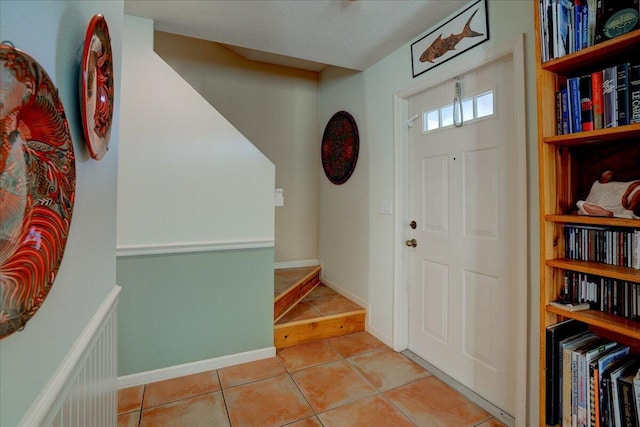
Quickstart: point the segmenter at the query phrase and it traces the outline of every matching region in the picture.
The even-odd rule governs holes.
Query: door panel
[[[494,115],[464,123],[462,127],[448,127],[426,132],[418,125],[409,130],[410,220],[418,221],[418,227],[409,234],[418,241],[417,248],[410,248],[409,325],[409,349],[508,413],[513,414],[515,409],[515,268],[509,257],[514,251],[516,234],[513,229],[516,194],[512,178],[515,174],[515,142],[512,63],[508,60],[488,65],[463,77],[464,97],[478,95],[493,90]],[[452,104],[453,83],[449,82],[409,98],[409,117]]]

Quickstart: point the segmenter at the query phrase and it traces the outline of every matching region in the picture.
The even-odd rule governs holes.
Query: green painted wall
[[[122,257],[117,258],[117,282],[122,288],[118,312],[118,346],[119,376],[128,375],[221,356],[266,348],[273,346],[273,288],[274,248],[266,248],[177,254]]]

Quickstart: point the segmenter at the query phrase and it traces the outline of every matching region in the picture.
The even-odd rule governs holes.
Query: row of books
[[[605,68],[586,75],[568,78],[556,94],[556,131],[558,135],[626,125],[640,122],[640,64],[623,63],[618,65]]]
[[[540,30],[542,48],[541,52],[543,62],[567,55],[634,30],[640,27],[639,17],[640,13],[639,0],[539,0]]]
[[[616,229],[607,227],[572,225],[566,225],[564,229],[565,239],[565,257],[569,259],[603,263],[613,265],[640,269],[640,230],[622,229]]]
[[[571,319],[546,327],[546,375],[546,425],[560,424],[564,427],[640,427],[640,357],[630,353],[630,347],[600,337],[589,331],[584,323]]]
[[[634,320],[640,320],[640,283],[566,270],[564,277],[563,288],[558,300],[550,301],[551,305],[570,311],[574,311],[590,309],[617,315]]]

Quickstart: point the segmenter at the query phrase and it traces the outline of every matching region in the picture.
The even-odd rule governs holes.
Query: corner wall
[[[323,273],[326,280],[371,303],[369,330],[390,344],[393,330],[393,266],[395,237],[393,230],[394,216],[378,214],[379,201],[394,200],[394,127],[393,94],[430,77],[429,71],[412,79],[410,47],[408,43],[362,73],[354,73],[330,67],[320,74],[320,123],[322,128],[335,112],[343,109],[350,112],[357,121],[361,144],[360,158],[352,178],[343,186],[334,186],[320,173],[320,256],[323,261]],[[535,91],[534,4],[529,1],[505,0],[489,0],[488,8],[489,16],[490,40],[474,48],[438,67],[438,73],[447,70],[454,76],[462,63],[474,55],[489,52],[524,33],[525,55],[527,126],[527,151],[529,261],[528,281],[529,317],[529,419],[527,425],[537,425],[538,387],[538,267],[539,248],[537,153]]]
[[[247,60],[223,46],[213,42],[156,31],[154,36],[156,52],[263,153],[276,165],[275,187],[284,189],[285,204],[275,210],[275,262],[284,262],[312,260],[318,259],[318,175],[314,173],[319,164],[320,142],[321,137],[318,133],[318,73]]]
[[[116,282],[116,189],[119,140],[123,1],[4,1],[0,1],[0,40],[10,40],[17,47],[36,59],[47,72],[58,88],[72,135],[76,160],[76,196],[69,234],[62,263],[49,295],[40,309],[26,325],[25,329],[0,341],[0,426],[17,426],[50,382],[54,381],[63,361],[105,299],[114,289]],[[79,74],[79,49],[83,46],[88,25],[95,13],[103,13],[109,26],[114,62],[115,103],[109,151],[101,161],[90,159],[85,144],[81,125],[78,86]]]
[[[125,15],[124,28],[122,115],[126,118],[121,128],[118,185],[118,242],[117,279],[122,288],[119,312],[119,375],[130,375],[273,346],[273,313],[274,165],[153,51],[153,21]]]

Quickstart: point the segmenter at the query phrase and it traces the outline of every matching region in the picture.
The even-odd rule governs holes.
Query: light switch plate
[[[392,206],[392,201],[387,200],[383,200],[379,202],[378,214],[388,215],[392,215],[393,211]]]

